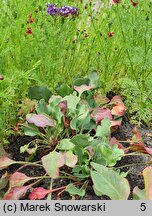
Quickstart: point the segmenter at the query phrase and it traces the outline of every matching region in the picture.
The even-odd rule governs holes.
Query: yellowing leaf
[[[63,157],[62,153],[59,153],[54,151],[45,156],[43,156],[41,160],[42,160],[42,165],[43,163],[44,168],[50,177],[54,178],[54,179],[58,177],[59,175],[59,168],[63,166],[64,164],[64,155]]]

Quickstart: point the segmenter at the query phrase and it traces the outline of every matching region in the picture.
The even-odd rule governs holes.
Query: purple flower
[[[58,9],[56,4],[49,4],[49,3],[45,6],[47,6],[47,11],[46,9],[47,13],[49,13],[50,15],[54,15],[58,14]]]
[[[60,8],[59,11],[60,15],[63,16],[68,17],[66,16],[73,15],[78,15],[78,9],[74,7],[66,6],[64,6]]]

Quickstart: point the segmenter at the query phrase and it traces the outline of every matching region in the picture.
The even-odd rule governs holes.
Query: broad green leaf
[[[108,118],[104,118],[101,123],[101,127],[100,125],[98,126],[97,127],[96,136],[99,137],[106,137],[110,135],[110,126],[111,124],[109,119]]]
[[[73,148],[74,155],[75,153],[78,157],[78,163],[80,164],[84,164],[88,165],[90,160],[90,155],[87,149],[86,151],[83,147],[79,146],[75,146],[74,150]]]
[[[92,186],[94,191],[97,196],[102,196],[103,194],[95,188],[94,184],[93,186]]]
[[[80,100],[80,98],[75,95],[71,94],[69,95],[64,97],[63,100],[63,101],[67,101],[67,107],[70,111],[74,112],[72,111],[75,111],[78,104]]]
[[[119,149],[117,145],[110,146],[106,145],[105,146],[104,144],[100,146],[101,154],[101,155],[104,159],[106,162],[108,166],[114,166],[117,162],[117,161],[121,160],[122,156],[124,155],[124,151],[121,149]]]
[[[84,179],[89,177],[90,175],[90,170],[88,166],[84,165],[77,165],[72,169],[72,173],[75,174],[73,175],[80,179]]]
[[[73,144],[74,143],[69,140],[71,139],[63,139],[61,140],[59,145],[57,145],[57,149],[62,150],[71,150],[76,146]]]
[[[89,136],[87,135],[81,134],[77,134],[77,135],[72,137],[71,142],[75,144],[76,146],[80,146],[85,147],[89,145],[90,144],[89,140]]]
[[[68,152],[63,153],[65,162],[64,161],[65,165],[67,165],[69,167],[73,168],[73,166],[74,168],[78,160],[78,156],[74,155],[72,152],[68,151]]]
[[[49,112],[57,122],[59,125],[61,122],[61,120],[63,116],[63,113],[62,113],[60,108],[59,105],[49,104],[47,108],[48,108]]]
[[[34,125],[24,124],[24,126],[22,126],[22,130],[23,130],[25,135],[29,136],[33,136],[31,137],[38,135],[40,135],[39,129]]]
[[[90,164],[93,165],[99,170],[97,171],[92,171],[91,169],[91,177],[94,184],[94,186],[98,192],[108,196],[113,200],[127,200],[130,193],[130,189],[128,181],[124,178],[120,176],[117,172],[107,168],[101,165],[93,163]]]
[[[36,100],[44,99],[47,103],[52,94],[50,90],[45,86],[32,86],[34,87],[30,87],[28,90],[28,97],[31,99],[38,99]]]
[[[56,179],[54,178],[58,178],[59,174],[59,168],[63,166],[64,164],[64,155],[63,157],[62,153],[59,153],[54,151],[48,154],[49,155],[44,156],[41,158],[42,162],[42,164],[48,175],[50,175],[50,177]]]
[[[72,184],[68,184],[70,185],[67,185],[66,190],[64,191],[66,191],[72,195],[78,195],[82,197],[85,195],[85,189],[82,188],[78,188]]]
[[[37,114],[45,114],[49,115],[50,114],[47,108],[47,105],[44,99],[41,99],[38,104],[37,103],[36,110]]]
[[[66,84],[62,84],[62,85],[56,87],[55,89],[58,94],[63,97],[67,96],[68,95],[72,94],[73,90]]]
[[[75,80],[73,85],[76,86],[80,86],[84,84],[89,85],[90,81],[89,78],[78,78]]]

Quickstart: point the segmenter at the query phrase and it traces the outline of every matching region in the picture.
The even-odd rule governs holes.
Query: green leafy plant
[[[7,174],[1,177],[1,188],[5,187],[4,178],[9,182],[9,189],[3,197],[3,199],[18,199],[26,194],[27,190],[31,188],[40,181],[47,178],[50,179],[51,186],[53,179],[62,178],[66,178],[70,180],[71,184],[54,189],[45,189],[40,187],[33,189],[29,197],[31,199],[41,199],[53,192],[60,191],[57,196],[58,200],[63,192],[66,191],[73,195],[78,195],[82,197],[85,195],[85,190],[92,179],[94,192],[98,195],[106,195],[113,199],[127,199],[130,192],[129,184],[126,178],[123,177],[119,169],[115,168],[116,163],[126,156],[129,149],[151,155],[151,149],[145,147],[138,130],[136,128],[129,148],[126,149],[110,134],[114,131],[121,125],[123,115],[126,109],[124,104],[120,96],[114,96],[111,100],[101,95],[97,90],[99,86],[97,81],[99,76],[95,72],[82,79],[75,80],[73,86],[63,85],[57,87],[57,91],[58,95],[53,95],[47,88],[37,87],[30,88],[28,94],[31,99],[38,100],[31,112],[22,116],[22,122],[18,123],[25,135],[35,137],[33,141],[27,145],[21,147],[19,152],[25,152],[29,154],[25,161],[15,161],[6,156],[0,157],[0,168],[4,169],[13,164],[20,164],[21,166],[16,172],[10,175]],[[32,177],[27,176],[18,170],[30,165],[43,167],[45,171],[45,175]],[[40,161],[33,162],[35,156],[40,151],[42,152]],[[26,184],[31,180],[35,180],[34,183]]]

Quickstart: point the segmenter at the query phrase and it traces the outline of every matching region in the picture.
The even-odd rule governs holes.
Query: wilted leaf
[[[124,178],[119,175],[116,171],[109,169],[104,166],[98,164],[92,163],[90,164],[98,171],[91,171],[91,177],[94,184],[94,186],[98,192],[102,193],[101,194],[109,196],[112,200],[127,200],[130,193],[130,189],[128,181]]]
[[[150,148],[146,147],[143,141],[140,133],[138,129],[135,127],[133,131],[134,135],[133,135],[131,144],[130,145],[130,149],[132,150],[141,152],[146,153],[150,155],[152,155],[152,148]]]
[[[30,193],[29,198],[30,200],[34,200],[39,199],[37,200],[42,199],[45,197],[45,196],[51,192],[51,190],[48,190],[41,187],[37,187],[39,188],[34,188],[32,192]]]
[[[126,108],[123,104],[119,104],[119,105],[114,106],[111,111],[112,115],[121,116],[123,115],[126,110]]]
[[[110,100],[106,97],[97,92],[94,94],[94,99],[98,105],[103,104],[107,104]]]
[[[47,126],[55,127],[55,121],[52,119],[48,117],[43,114],[37,114],[39,115],[35,114],[29,114],[26,116],[26,120],[30,123],[32,123],[38,127],[42,127],[43,128]]]
[[[96,108],[95,108],[91,115],[91,117],[96,119],[96,123],[102,122],[100,121],[107,117],[108,118],[111,120],[113,119],[110,109],[104,108],[106,109],[102,108],[98,108],[100,107]]]
[[[65,192],[66,190],[69,194],[70,192],[70,195],[77,195],[83,197],[85,194],[85,189],[81,188],[78,188],[72,184],[68,184],[70,185],[67,185]]]
[[[44,166],[44,168],[50,177],[55,178],[57,178],[59,175],[59,168],[63,166],[64,164],[64,155],[63,157],[62,153],[59,153],[54,151],[48,154],[49,155],[44,156],[41,158],[43,166]]]
[[[3,198],[3,200],[18,200],[25,195],[27,191],[30,187],[29,185],[27,186],[20,187],[12,188],[12,190],[11,190],[6,194],[5,195]]]
[[[28,90],[28,97],[31,99],[38,99],[36,100],[44,99],[47,103],[52,94],[50,90],[45,86],[33,86],[35,87],[30,87]]]
[[[0,169],[2,169],[6,168],[11,165],[16,163],[17,162],[10,159],[7,157],[1,157],[0,160]]]
[[[93,89],[93,87],[92,86],[88,86],[84,84],[80,86],[74,86],[74,88],[79,94],[80,97],[82,93],[89,90]]]
[[[99,137],[106,137],[110,135],[110,122],[109,118],[104,118],[101,123],[101,127],[100,124],[98,127],[97,125],[96,136]]]
[[[75,155],[71,152],[65,152],[64,154],[63,152],[65,162],[65,166],[66,164],[67,166],[72,168],[75,167],[76,164],[78,160],[78,156]]]
[[[11,188],[15,187],[19,187],[25,185],[23,184],[30,180],[34,178],[29,177],[24,174],[20,172],[15,172],[15,173],[11,175],[10,180],[10,186]]]
[[[62,150],[71,150],[76,146],[69,140],[71,139],[63,139],[59,142],[61,143],[57,146],[57,149]]]
[[[21,107],[19,111],[19,115],[24,116],[29,113],[33,111],[34,110],[36,105],[37,105],[37,101],[35,100],[31,100],[27,98],[24,100],[23,101]]]

